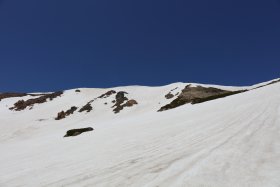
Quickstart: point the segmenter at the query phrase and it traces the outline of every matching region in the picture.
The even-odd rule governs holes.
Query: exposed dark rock
[[[190,87],[190,85],[187,85],[182,91],[182,93],[174,100],[171,103],[164,106],[159,109],[159,111],[163,111],[178,107],[188,103],[195,104],[204,102],[220,98],[225,97],[236,94],[246,91],[247,90],[233,91],[235,92],[231,91],[223,90],[211,87],[206,88],[201,86],[194,87]]]
[[[279,83],[280,81],[280,79],[273,81],[267,84],[267,85],[276,84],[274,83]]]
[[[196,98],[192,100],[191,104],[197,104],[212,100],[213,100],[226,97],[229,96],[245,92],[248,90],[240,90],[238,91],[233,91],[225,93],[220,94],[207,97],[203,98]]]
[[[253,89],[253,90],[256,89],[264,87],[270,85],[280,82],[280,79],[273,81],[265,85],[260,86]]]
[[[0,93],[0,101],[3,99],[14,97],[21,97],[26,96],[29,94],[23,93]]]
[[[47,99],[53,100],[53,99],[62,95],[63,93],[61,90],[60,92],[56,92],[48,94],[45,94],[37,98],[29,99],[25,101],[24,100],[20,100],[14,104],[14,107],[11,107],[10,110],[14,110],[19,111],[23,110],[27,107],[29,106],[31,107],[35,104],[39,104],[47,102]]]
[[[167,94],[165,96],[166,99],[170,99],[174,97],[174,93],[173,95],[171,92],[176,90],[177,89],[179,88],[177,87],[173,89]]]
[[[91,102],[88,103],[82,107],[79,111],[80,112],[85,112],[83,111],[90,112],[93,108],[90,103]]]
[[[171,92],[179,88],[177,87],[173,89],[172,88]]]
[[[66,111],[66,115],[70,115],[74,113],[78,108],[74,106],[73,106],[68,110]]]
[[[0,101],[3,99],[15,97],[20,97],[29,96],[27,95],[32,96],[41,96],[46,94],[34,94],[20,93],[0,93]]]
[[[75,136],[79,135],[85,132],[91,131],[95,130],[91,127],[88,127],[86,128],[72,129],[67,131],[65,136],[63,137]]]
[[[124,96],[126,95],[124,94],[129,94],[127,92],[121,91],[117,93],[116,96],[116,103],[122,103],[126,100],[128,100],[128,98]]]
[[[75,92],[82,92],[78,89],[76,89]]]
[[[98,97],[99,98],[106,98],[116,93],[116,91],[112,90],[111,90],[107,92]]]
[[[56,120],[60,120],[66,117],[67,116],[68,116],[74,113],[78,108],[74,106],[72,107],[68,110],[66,112],[62,111],[58,113],[56,118],[54,119]]]
[[[66,117],[66,113],[63,111],[62,111],[58,113],[56,118],[54,119],[56,120],[60,120]]]
[[[128,93],[121,91],[122,92],[118,92],[116,95],[115,105],[111,108],[115,108],[113,109],[114,113],[118,113],[126,107],[132,107],[134,105],[138,104],[136,100],[132,99],[128,100],[128,99],[125,95],[125,94],[129,94]]]
[[[173,94],[169,92],[169,93],[165,95],[166,100],[167,99],[170,99],[174,97],[174,95]]]
[[[116,113],[119,113],[124,107],[123,103],[127,100],[129,99],[126,97],[125,98],[125,94],[128,94],[125,92],[121,91],[117,93],[116,96],[116,102],[114,106],[111,108],[115,108],[112,110]]]

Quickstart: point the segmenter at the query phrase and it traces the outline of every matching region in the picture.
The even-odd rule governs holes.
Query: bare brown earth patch
[[[126,105],[124,106],[131,107],[134,105],[138,104],[136,100],[132,99],[128,101],[124,104]]]
[[[175,108],[183,105],[188,103],[195,104],[201,103],[212,100],[225,97],[236,94],[241,93],[246,91],[247,90],[234,91],[222,90],[217,88],[209,87],[208,88],[200,86],[194,87],[189,86],[191,85],[187,85],[182,91],[180,95],[174,100],[170,103],[160,108],[158,111],[163,111]]]
[[[11,107],[10,110],[14,110],[19,111],[26,109],[27,107],[31,107],[35,104],[41,104],[47,102],[48,98],[50,100],[52,100],[57,97],[59,97],[64,93],[61,91],[57,92],[56,92],[48,94],[44,94],[41,96],[40,97],[26,100],[27,101],[21,100],[17,101],[14,105],[14,107]]]

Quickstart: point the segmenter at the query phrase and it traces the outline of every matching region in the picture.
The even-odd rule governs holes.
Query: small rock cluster
[[[98,97],[99,98],[105,98],[109,97],[117,92],[113,90],[111,90],[107,92]]]
[[[90,103],[89,101],[87,104],[82,107],[79,111],[80,113],[86,111],[86,112],[90,112],[93,108]]]
[[[210,87],[203,87],[201,86],[191,87],[191,85],[187,85],[182,91],[180,95],[174,100],[170,103],[160,108],[158,111],[163,111],[175,108],[183,105],[188,103],[195,104],[196,104],[220,98],[225,97],[236,94],[246,91],[247,90],[233,91],[221,90],[221,89]]]
[[[66,112],[62,111],[58,113],[56,118],[54,119],[56,120],[60,120],[66,118],[66,116],[68,116],[74,113],[78,108],[74,106],[72,107],[68,110]]]
[[[129,100],[128,99],[125,95],[129,93],[122,91],[121,91],[117,93],[115,99],[115,103],[113,107],[111,107],[115,109],[113,109],[114,113],[118,113],[126,107],[130,107],[134,105],[138,104],[136,100],[133,99]]]

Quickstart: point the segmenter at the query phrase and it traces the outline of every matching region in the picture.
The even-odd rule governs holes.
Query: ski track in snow
[[[81,89],[83,96],[78,100],[77,95],[73,90],[65,92],[64,96],[42,105],[35,106],[33,110],[28,110],[21,112],[14,112],[8,111],[5,105],[11,105],[16,99],[7,99],[0,102],[0,125],[2,132],[0,136],[0,186],[6,187],[25,186],[29,187],[48,186],[71,186],[75,187],[86,186],[143,186],[147,187],[162,186],[209,186],[213,187],[240,186],[280,186],[280,83],[275,84],[240,94],[196,105],[187,105],[164,112],[155,112],[159,107],[159,102],[164,105],[164,95],[177,86],[181,90],[185,84],[179,83],[157,88],[141,87],[121,87],[117,89],[126,91],[139,102],[139,106],[125,110],[121,113],[116,115],[112,113],[110,106],[103,106],[104,101],[110,101],[113,97],[95,101],[92,104],[94,109],[90,114],[79,113],[60,121],[52,120],[56,113],[73,105],[83,105],[90,100],[106,91],[102,89],[95,89],[93,95],[91,89]],[[72,138],[62,138],[68,128],[92,126],[95,130]],[[45,121],[36,121],[46,117]],[[98,111],[99,107],[103,111]]]

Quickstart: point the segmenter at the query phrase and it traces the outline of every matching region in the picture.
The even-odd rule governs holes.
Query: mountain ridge
[[[0,186],[119,186],[279,186],[280,162],[280,83],[277,79],[271,81],[247,87],[250,91],[245,92],[199,104],[186,104],[167,111],[157,112],[160,107],[171,102],[176,94],[184,89],[189,83],[175,84],[162,87],[122,87],[107,89],[84,89],[80,88],[64,91],[62,95],[42,103],[29,106],[22,111],[9,110],[19,100],[33,99],[40,96],[28,96],[7,98],[0,101],[0,145],[1,153]],[[124,107],[117,115],[112,108],[117,102],[113,103],[118,92],[127,92],[118,96],[120,107],[132,98],[138,103],[130,107]],[[58,112],[66,111],[75,105],[78,109],[61,120],[55,120]],[[91,101],[92,111],[77,111]],[[79,133],[73,132],[76,137],[67,137],[66,132],[80,129]],[[173,93],[174,97],[169,99],[164,96],[169,93]],[[240,87],[231,87],[231,91],[240,90]],[[202,84],[193,84],[194,89]],[[115,91],[105,95],[110,89]],[[90,131],[81,134],[86,128]],[[226,88],[218,85],[217,89]]]

